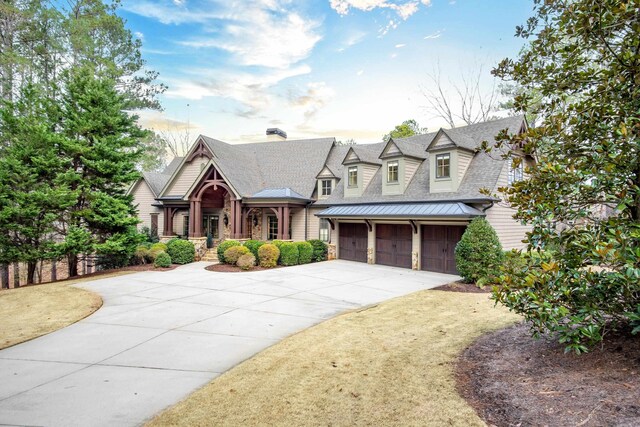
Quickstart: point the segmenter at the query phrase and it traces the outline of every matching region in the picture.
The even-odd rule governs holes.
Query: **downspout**
[[[308,239],[308,208],[309,204],[308,202],[305,206],[305,223],[304,240],[307,241]]]
[[[482,212],[484,213],[489,209],[494,206],[494,202],[492,199],[487,207],[482,208]]]

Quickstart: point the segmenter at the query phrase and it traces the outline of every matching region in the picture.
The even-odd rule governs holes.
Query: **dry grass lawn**
[[[117,272],[112,274],[97,276],[93,278],[80,278],[48,284],[38,285],[0,291],[0,350],[25,341],[47,334],[76,322],[96,311],[102,304],[101,298],[93,292],[70,286],[75,283],[85,282],[130,273],[128,272]]]
[[[478,335],[515,323],[519,318],[503,309],[494,307],[487,294],[458,293],[437,291],[423,291],[369,308],[339,316],[286,339],[222,375],[175,406],[162,413],[150,422],[149,426],[264,426],[341,426],[364,425],[383,426],[440,425],[472,426],[485,424],[456,392],[453,370],[456,358]]]

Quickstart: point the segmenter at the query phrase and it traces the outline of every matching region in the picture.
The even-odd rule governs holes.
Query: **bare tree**
[[[484,79],[489,73],[485,72],[483,63],[465,72],[461,72],[459,81],[454,81],[449,77],[449,87],[443,84],[439,62],[434,69],[433,73],[427,74],[430,84],[426,87],[421,87],[421,91],[428,104],[426,108],[436,117],[444,119],[452,129],[461,121],[467,124],[472,124],[485,121],[490,119],[499,106],[500,91],[498,90],[495,77],[491,77],[492,82],[489,87],[485,87]]]
[[[169,154],[174,157],[182,157],[188,152],[192,142],[190,132],[189,125],[179,128],[178,126],[163,130],[157,131],[157,135],[163,140]]]

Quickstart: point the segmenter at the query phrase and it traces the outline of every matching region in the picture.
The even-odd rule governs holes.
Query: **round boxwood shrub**
[[[157,267],[167,268],[171,266],[172,262],[172,260],[169,254],[165,252],[160,252],[156,257],[154,262],[154,266]]]
[[[285,266],[291,266],[299,264],[299,251],[297,245],[291,242],[283,242],[280,246],[280,263]]]
[[[239,257],[236,263],[237,266],[246,271],[251,269],[255,266],[256,260],[255,256],[250,252],[247,253]]]
[[[328,245],[324,241],[316,239],[307,241],[312,245],[313,249],[313,253],[312,258],[313,262],[327,261],[328,249]]]
[[[272,268],[276,266],[280,255],[280,251],[275,245],[266,243],[258,249],[258,253],[259,265],[264,268]]]
[[[178,239],[174,239],[169,241],[167,245],[167,253],[171,258],[172,261],[177,264],[185,264],[193,262],[195,258],[195,249],[193,243],[186,240]]]
[[[151,245],[150,250],[159,249],[166,251],[167,249],[167,244],[158,242],[160,243],[155,243]]]
[[[219,244],[217,248],[217,253],[219,262],[224,263],[226,262],[224,256],[224,252],[228,249],[234,246],[238,246],[242,244],[236,240],[225,240]]]
[[[142,245],[137,247],[135,252],[134,255],[134,259],[136,264],[145,264],[149,261],[150,257],[150,251],[146,246]]]
[[[483,280],[489,277],[498,275],[504,254],[496,232],[486,219],[478,217],[471,221],[455,249],[455,258],[458,271],[465,281],[471,283],[481,284]]]
[[[244,246],[240,245],[236,245],[238,246],[233,246],[226,250],[224,254],[225,263],[235,265],[240,257],[243,255],[250,253],[250,250]]]
[[[248,248],[257,260],[258,256],[258,251],[259,247],[265,244],[265,242],[257,240],[247,240],[244,244],[244,246]]]
[[[299,252],[299,256],[298,263],[303,264],[311,263],[313,258],[313,248],[311,244],[305,241],[295,242]]]

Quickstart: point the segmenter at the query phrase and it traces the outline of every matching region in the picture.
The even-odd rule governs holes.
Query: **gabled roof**
[[[354,145],[350,146],[341,164],[347,164],[366,163],[376,165],[381,165],[378,154],[380,153],[376,150],[371,150],[370,145]]]
[[[402,139],[395,140],[391,137],[378,157],[381,159],[398,156],[410,157],[425,160],[426,154],[422,146],[416,143]]]
[[[170,175],[166,175],[161,173],[147,172],[141,174],[143,178],[147,183],[153,194],[157,197],[160,193],[169,179]]]

